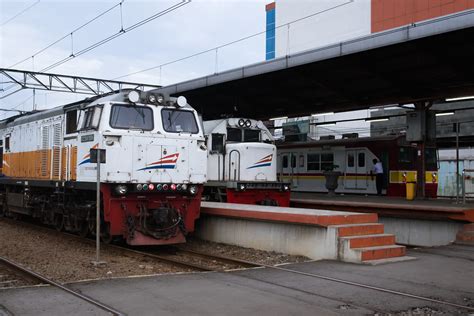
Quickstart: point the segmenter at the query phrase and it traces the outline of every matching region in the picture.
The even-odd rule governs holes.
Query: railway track
[[[0,257],[0,267],[2,267],[6,270],[12,271],[14,275],[22,275],[24,279],[35,281],[39,284],[47,284],[55,287],[72,295],[97,307],[113,315],[119,316],[126,315],[121,312],[90,297],[76,291],[60,283],[54,281],[46,277],[28,269],[4,257]]]
[[[155,259],[197,271],[231,272],[236,269],[253,268],[258,267],[277,270],[285,272],[333,282],[375,291],[418,300],[452,307],[472,312],[474,312],[474,307],[459,304],[451,302],[395,290],[332,277],[328,276],[300,271],[279,266],[268,265],[235,258],[184,249],[176,246],[165,248],[165,251],[153,249],[145,250],[141,251],[120,246],[107,244],[105,247],[116,249],[121,251]],[[288,287],[271,281],[258,279],[240,274],[237,275],[240,277],[249,278],[282,287],[319,296],[319,294],[309,292],[293,287]],[[72,237],[83,239],[94,244],[93,240],[82,238],[76,235],[68,234],[64,234]],[[55,230],[43,227],[38,227],[57,233]],[[37,227],[36,225],[28,224]]]
[[[20,269],[14,264],[12,262],[0,257],[0,289],[16,288],[18,287],[36,285],[44,284],[43,281],[27,273]]]

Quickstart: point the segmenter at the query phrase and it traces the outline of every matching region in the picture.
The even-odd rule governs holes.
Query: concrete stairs
[[[395,235],[384,233],[384,225],[376,222],[374,223],[346,224],[342,225],[333,225],[328,227],[328,229],[334,230],[338,241],[338,259],[347,262],[359,263],[378,264],[388,262],[406,260],[412,258],[406,256],[406,247],[395,244]]]

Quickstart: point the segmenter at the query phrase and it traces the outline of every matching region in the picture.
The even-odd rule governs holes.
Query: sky
[[[265,5],[271,0],[192,0],[179,8],[123,35],[101,46],[48,71],[52,73],[111,79],[162,85],[167,85],[250,64],[265,61]],[[84,1],[62,0],[0,0],[0,67],[39,71],[109,36],[142,20],[181,2],[162,0],[156,1],[124,0],[120,11],[120,0]],[[87,95],[77,94],[37,91],[34,98],[32,90],[24,90],[4,99],[0,99],[0,108],[13,108],[27,111],[32,109],[34,101],[37,109],[45,109],[84,99]],[[342,128],[341,133],[355,127],[368,131],[369,123],[341,123],[335,128],[320,128],[320,134],[333,134]],[[368,116],[367,110],[320,118],[327,121]],[[70,35],[72,31],[114,6],[112,10],[91,23]],[[37,52],[64,36],[67,37],[43,52]],[[249,36],[248,39],[214,50],[214,48]],[[12,115],[16,112],[0,112],[0,120]],[[151,67],[156,69],[138,74],[123,76]],[[177,62],[173,62],[195,54],[199,55]],[[0,82],[0,90],[10,85]],[[302,17],[309,12],[300,12]],[[11,67],[24,59],[28,60]],[[211,52],[197,54],[207,50]]]
[[[269,1],[249,0],[232,1],[194,0],[174,11],[162,16],[62,65],[47,71],[55,73],[112,79],[148,68],[157,66],[210,49],[255,33],[262,32],[265,28],[265,3]],[[126,28],[137,22],[174,5],[182,1],[143,1],[125,0],[122,5],[122,20],[119,6],[90,24],[69,36],[50,48],[32,58],[32,55],[118,3],[120,0],[86,1],[31,0],[25,1],[0,0],[0,67],[7,68],[27,57],[28,60],[12,68],[38,71],[86,47],[119,31],[122,25]],[[263,61],[265,54],[265,40],[263,34],[236,44],[143,73],[120,78],[120,80],[166,85],[257,62]],[[44,92],[38,91],[35,98],[38,109],[49,108],[64,103],[82,99],[84,95]],[[26,90],[0,101],[0,108],[11,108],[16,106],[22,110],[32,110],[32,90]],[[22,15],[12,18],[17,14],[30,6]],[[0,119],[5,117],[5,113],[0,113]],[[0,89],[6,85],[0,82]]]

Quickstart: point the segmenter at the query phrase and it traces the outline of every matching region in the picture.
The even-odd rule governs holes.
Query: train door
[[[356,150],[346,150],[346,165],[344,177],[345,181],[345,188],[349,189],[362,190],[367,190],[368,186],[368,173],[366,157],[367,157],[365,149],[360,149]]]
[[[290,152],[292,153],[285,153],[281,155],[282,167],[281,172],[283,181],[289,181],[294,188],[298,187],[298,167],[297,163],[298,155],[297,153]]]

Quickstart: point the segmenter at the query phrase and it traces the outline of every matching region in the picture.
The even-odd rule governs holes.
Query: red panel
[[[276,5],[276,4],[277,3],[273,2],[271,3],[270,3],[265,6],[265,10],[268,11],[275,9]]]
[[[474,0],[372,0],[371,5],[371,28],[372,32],[377,32],[401,26],[458,12],[474,8]]]
[[[278,206],[288,207],[290,203],[290,191],[285,191],[285,192],[277,190],[265,190],[263,189],[255,190],[237,191],[233,189],[226,189],[227,197],[227,203],[248,204],[261,204],[262,201],[275,201]]]

